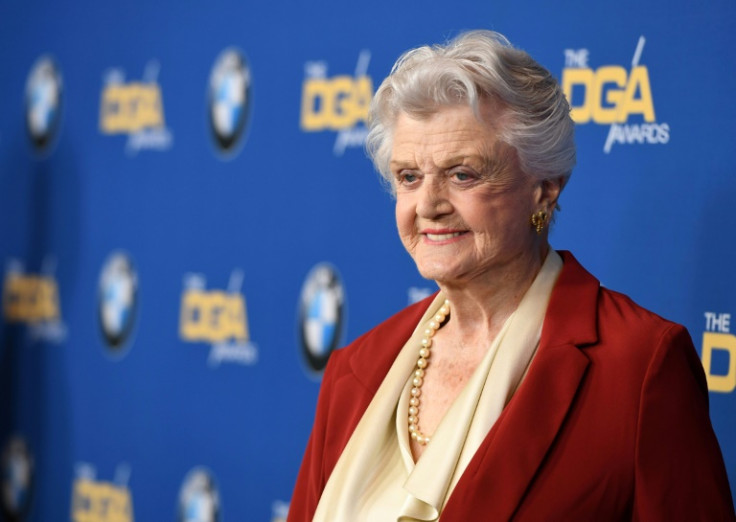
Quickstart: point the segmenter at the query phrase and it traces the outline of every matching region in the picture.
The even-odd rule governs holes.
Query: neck
[[[534,251],[528,256],[516,259],[513,264],[500,267],[494,272],[468,282],[449,284],[437,283],[452,305],[450,320],[446,326],[460,343],[471,345],[484,340],[494,338],[505,321],[514,311],[538,274],[550,248],[546,244],[538,251]]]

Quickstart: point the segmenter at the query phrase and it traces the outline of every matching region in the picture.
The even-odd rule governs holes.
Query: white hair
[[[407,51],[397,61],[377,91],[371,104],[369,126],[366,148],[376,168],[393,189],[393,178],[389,166],[393,143],[393,130],[398,114],[404,113],[421,118],[435,113],[442,107],[461,104],[468,104],[480,119],[479,102],[485,98],[499,102],[504,111],[498,137],[516,150],[522,171],[539,179],[568,178],[575,164],[574,124],[569,115],[569,105],[558,83],[547,69],[540,65],[525,52],[513,47],[503,35],[492,31],[478,30],[462,34],[445,45],[425,46]]]

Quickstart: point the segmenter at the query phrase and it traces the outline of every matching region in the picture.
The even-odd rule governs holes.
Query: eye
[[[456,181],[464,183],[472,181],[478,178],[477,176],[470,172],[459,170],[457,171],[453,171],[451,175]]]
[[[419,176],[415,173],[411,171],[403,171],[396,174],[396,180],[399,185],[411,185],[417,182]]]

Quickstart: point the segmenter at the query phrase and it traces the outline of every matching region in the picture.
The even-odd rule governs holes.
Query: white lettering
[[[134,133],[130,134],[128,140],[126,147],[126,152],[130,155],[136,155],[141,149],[164,150],[170,148],[174,139],[168,128],[162,128],[146,128]]]
[[[572,68],[588,68],[588,63],[589,51],[586,49],[564,49],[565,62],[565,66]]]
[[[664,144],[668,143],[670,137],[669,132],[669,125],[665,123],[660,124],[654,123],[630,124],[617,124],[615,123],[611,125],[603,150],[605,154],[609,154],[614,144],[631,144],[635,143]]]
[[[43,322],[29,324],[28,332],[29,336],[32,341],[37,341],[41,340],[56,344],[60,344],[66,339],[67,333],[67,326],[61,321],[55,320],[53,321],[41,321]]]
[[[333,149],[334,156],[342,156],[344,153],[346,148],[351,147],[361,147],[364,143],[368,132],[367,128],[360,126],[342,130],[338,132]]]
[[[706,330],[715,332],[726,333],[730,333],[730,318],[731,314],[727,313],[718,313],[705,311],[704,315],[706,320]]]
[[[258,359],[258,348],[253,342],[237,343],[221,343],[213,344],[209,354],[208,361],[209,366],[213,367],[217,367],[223,362],[230,362],[245,365],[252,365],[256,363]]]

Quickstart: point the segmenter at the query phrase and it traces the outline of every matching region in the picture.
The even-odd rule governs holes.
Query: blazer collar
[[[552,346],[562,344],[571,344],[579,346],[595,343],[598,339],[597,326],[597,302],[600,285],[599,281],[577,262],[574,256],[569,251],[558,251],[563,260],[563,268],[552,292],[548,306],[541,337],[540,346]]]

